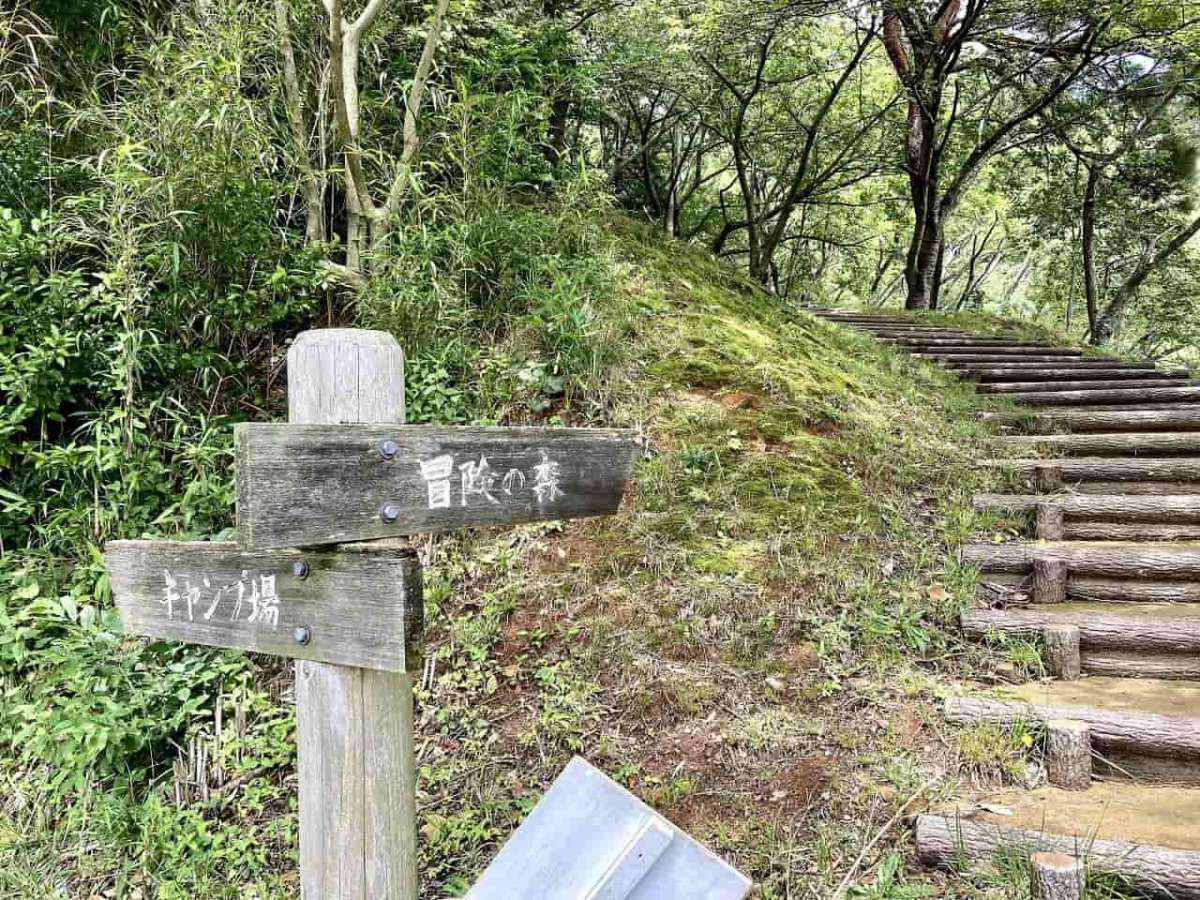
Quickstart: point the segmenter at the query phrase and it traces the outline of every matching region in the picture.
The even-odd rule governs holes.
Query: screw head
[[[388,438],[379,445],[379,454],[386,460],[392,460],[398,453],[399,448],[397,442]]]
[[[309,565],[304,559],[293,562],[292,569],[294,576],[301,580],[306,579],[309,574]]]
[[[295,642],[300,645],[306,645],[310,643],[312,636],[312,632],[310,627],[306,625],[302,625],[294,628],[293,635]]]
[[[385,503],[380,510],[380,518],[384,523],[391,524],[397,521],[400,513],[400,507],[394,503]]]

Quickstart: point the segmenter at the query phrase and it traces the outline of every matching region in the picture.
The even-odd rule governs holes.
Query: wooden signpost
[[[634,432],[616,430],[405,426],[403,354],[390,334],[352,329],[326,329],[301,333],[288,353],[289,425],[238,425],[235,438],[238,492],[238,543],[114,541],[105,550],[113,591],[126,631],[144,636],[264,652],[296,659],[301,892],[305,900],[417,900],[417,871],[412,675],[421,664],[422,614],[420,565],[401,535],[461,528],[612,514],[621,501],[637,446]]]

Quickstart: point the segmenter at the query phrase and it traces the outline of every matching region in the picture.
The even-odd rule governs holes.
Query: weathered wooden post
[[[1087,723],[1074,720],[1052,719],[1046,722],[1046,762],[1047,778],[1050,784],[1067,790],[1080,791],[1090,789],[1093,774],[1090,728]]]
[[[1069,575],[1066,560],[1037,558],[1032,561],[1032,598],[1035,603],[1062,603],[1066,601]]]
[[[406,672],[388,672],[303,660],[296,666],[296,688],[300,831],[300,871],[302,896],[307,900],[413,900],[418,897],[416,846],[415,773],[412,676]],[[405,422],[404,356],[396,340],[387,333],[355,329],[325,329],[300,333],[288,353],[288,421],[295,424],[326,425]],[[337,490],[337,484],[309,484],[308,491]]]
[[[1069,624],[1050,624],[1043,629],[1043,638],[1046,650],[1047,667],[1053,676],[1066,680],[1077,680],[1081,673],[1080,634],[1078,625]]]
[[[1065,525],[1065,515],[1062,507],[1052,503],[1036,503],[1035,508],[1035,535],[1038,540],[1059,541],[1064,539]]]

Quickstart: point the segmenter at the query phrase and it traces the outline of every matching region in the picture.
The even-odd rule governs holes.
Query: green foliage
[[[572,752],[596,755],[657,803],[686,810],[776,898],[793,889],[793,858],[815,859],[822,882],[861,846],[822,824],[814,836],[732,809],[715,825],[702,806],[722,790],[695,757],[675,771],[636,748],[716,731],[769,771],[773,755],[837,747],[906,786],[918,764],[878,734],[824,716],[823,703],[863,698],[855,683],[877,668],[893,667],[894,703],[932,695],[928,673],[960,653],[945,627],[973,587],[944,551],[974,527],[965,499],[982,476],[969,463],[980,435],[965,389],[798,314],[793,300],[882,302],[895,295],[907,213],[898,158],[902,120],[887,59],[875,42],[815,142],[806,197],[780,251],[777,288],[791,300],[765,297],[703,253],[658,238],[610,212],[618,204],[711,245],[746,212],[729,166],[730,105],[706,57],[741,79],[775,17],[785,20],[765,67],[770,84],[749,110],[750,193],[778,199],[812,116],[853,46],[852,29],[786,4],[640,2],[604,8],[576,0],[454,1],[419,120],[407,201],[356,273],[344,271],[347,198],[325,72],[327,30],[320,4],[290,3],[306,119],[299,142],[290,131],[273,3],[38,0],[0,12],[0,745],[0,896],[281,898],[295,895],[294,716],[285,669],[247,656],[136,640],[120,633],[98,552],[113,537],[229,538],[232,522],[231,425],[283,412],[282,365],[290,337],[309,326],[383,327],[405,347],[408,412],[412,422],[636,424],[652,436],[652,456],[637,465],[637,503],[609,532],[529,527],[478,544],[454,537],[431,544],[429,669],[420,684],[424,877],[458,896]],[[982,179],[964,201],[947,278],[962,283],[966,248],[991,220],[1009,245],[991,277],[962,288],[965,303],[1054,320],[1072,295],[1070,226],[1079,182],[1059,150],[1030,146]],[[406,95],[425,36],[424,5],[387,3],[359,57],[363,162],[372,191],[392,179],[405,144]],[[1178,133],[1123,158],[1101,210],[1110,222],[1128,202],[1151,208],[1155,230],[1169,228],[1185,210],[1194,157],[1189,97],[1180,96]],[[1148,283],[1128,321],[1148,351],[1195,348],[1194,255],[1186,251]],[[980,775],[1019,778],[1032,733],[964,734],[959,755]],[[890,851],[854,897],[923,897]],[[330,242],[307,242],[300,157],[315,166]],[[1103,244],[1118,274],[1144,230],[1135,222],[1111,225]],[[662,202],[672,171],[696,188],[673,220]],[[738,262],[748,247],[740,225],[722,245]],[[1034,668],[1036,647],[1010,643],[1012,661]],[[732,679],[767,695],[729,700]],[[1037,258],[1027,285],[1018,278],[1026,252]],[[798,666],[786,654],[801,646],[812,659]]]

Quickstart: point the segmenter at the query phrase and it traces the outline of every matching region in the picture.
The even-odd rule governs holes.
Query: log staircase
[[[979,569],[978,604],[961,616],[964,634],[979,641],[1003,634],[1040,641],[1050,678],[950,699],[944,713],[955,723],[1033,724],[1044,737],[1045,786],[978,798],[958,808],[916,818],[917,852],[924,863],[945,868],[1013,846],[1029,850],[1040,880],[1045,858],[1080,860],[1089,869],[1117,874],[1137,891],[1156,896],[1200,900],[1200,384],[1185,371],[1088,355],[1078,349],[998,336],[982,336],[901,317],[816,309],[816,316],[858,330],[974,382],[978,393],[1014,401],[1014,410],[981,413],[1001,431],[998,441],[1021,455],[982,462],[1012,472],[1019,493],[977,495],[975,508],[1027,516],[1028,541],[967,545],[961,559]]]

